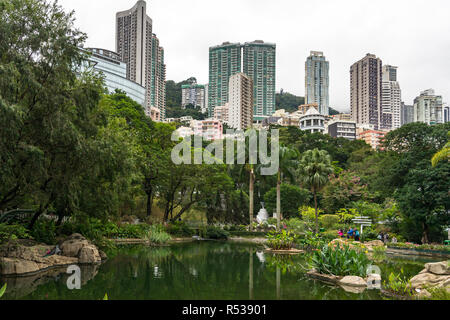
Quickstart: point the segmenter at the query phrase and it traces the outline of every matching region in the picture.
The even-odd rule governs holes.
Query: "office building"
[[[106,88],[109,93],[113,93],[117,90],[120,90],[124,92],[132,99],[143,106],[145,106],[146,88],[126,78],[127,66],[125,62],[121,61],[120,56],[116,53],[108,50],[95,48],[89,48],[84,50],[89,53],[89,63],[85,67],[94,69],[103,75]]]
[[[254,104],[253,99],[253,83],[250,77],[243,73],[238,73],[229,78],[229,107],[228,120],[230,127],[239,130],[245,130],[253,126],[253,108]]]
[[[305,65],[305,100],[306,104],[310,104],[314,103],[318,105],[319,113],[328,116],[329,114],[329,63],[324,56],[323,52],[311,51],[310,55],[307,59]]]
[[[426,123],[430,125],[439,124],[443,123],[443,105],[442,96],[436,95],[434,89],[429,89],[422,92],[414,101],[414,122],[422,122]]]
[[[408,124],[414,122],[414,105],[407,105],[403,102],[402,101],[401,112],[401,124],[402,126],[406,124]]]
[[[397,67],[392,66],[388,65],[384,65],[382,68],[382,112],[383,114],[388,114],[386,121],[382,121],[381,129],[392,130],[397,129],[401,127],[401,106],[402,102],[401,97],[401,89],[398,81],[397,80]],[[384,115],[382,115],[382,117],[387,117]]]
[[[336,120],[329,122],[328,125],[328,134],[333,137],[336,138],[344,138],[350,140],[356,140],[357,136],[356,129],[356,123],[352,121]]]
[[[373,54],[367,54],[364,58],[352,65],[350,71],[351,85],[351,112],[353,121],[359,124],[372,124],[377,130],[381,127],[386,127],[388,123],[383,124],[380,122],[388,120],[388,117],[383,118],[382,115],[381,101],[382,87],[382,61]]]
[[[199,108],[201,110],[205,109],[205,85],[199,85],[195,79],[192,79],[190,84],[182,85],[182,108],[185,109],[189,104],[195,108]]]
[[[226,42],[221,45],[209,48],[209,77],[208,100],[208,108],[209,116],[213,116],[215,107],[224,105],[228,102],[229,94],[229,80],[232,75],[241,72],[241,47],[240,43],[232,43]]]
[[[165,76],[166,72],[164,62],[164,51],[159,45],[159,41],[153,33],[153,24],[152,20],[146,13],[146,1],[139,0],[132,9],[116,13],[116,50],[122,61],[127,64],[127,78],[132,81],[137,83],[146,88],[146,98],[145,107],[147,115],[158,121],[164,119],[165,115]]]

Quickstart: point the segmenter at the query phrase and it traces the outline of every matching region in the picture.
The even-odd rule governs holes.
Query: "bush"
[[[287,219],[293,217],[298,217],[298,208],[305,205],[309,203],[311,199],[311,192],[308,190],[299,188],[299,187],[288,184],[281,184],[281,210],[283,218]],[[268,213],[276,212],[277,188],[273,188],[265,194],[264,199]]]
[[[277,250],[288,250],[292,249],[293,246],[296,239],[296,235],[289,231],[283,230],[283,231],[279,233],[275,231],[270,232],[267,237],[268,239],[267,245],[272,249]]]
[[[147,238],[151,243],[158,244],[164,244],[171,240],[171,236],[163,230],[165,229],[160,225],[151,225],[149,229],[147,236]]]
[[[319,273],[337,276],[357,276],[365,278],[367,274],[367,268],[371,263],[365,253],[352,249],[348,246],[341,247],[338,243],[334,246],[325,245],[320,251],[315,251],[312,257],[312,265]]]
[[[329,230],[320,234],[320,236],[323,240],[327,241],[331,241],[339,238],[339,235],[337,230]]]
[[[340,220],[339,216],[335,215],[322,215],[319,219],[320,222],[323,228],[329,229],[333,227],[334,225],[338,224]]]
[[[56,243],[56,226],[55,221],[51,220],[42,219],[38,219],[33,227],[31,231],[31,235],[36,241],[46,243],[44,244],[52,245]]]
[[[170,234],[177,237],[191,237],[196,233],[183,222],[174,222],[168,226],[166,231]]]
[[[209,239],[218,240],[226,240],[230,237],[230,233],[220,228],[212,226],[208,226],[206,229],[205,236],[205,238]]]
[[[321,236],[309,231],[307,231],[304,236],[303,238],[299,238],[298,237],[297,242],[303,250],[306,250],[311,251],[315,249],[318,249],[323,247],[327,241],[321,237]]]
[[[294,218],[284,221],[289,231],[291,231],[297,234],[301,234],[305,232],[306,228],[305,223],[303,220],[297,218]]]
[[[31,237],[27,230],[24,226],[20,225],[15,225],[0,224],[0,243],[2,243],[6,242],[10,240],[25,239],[30,239]]]

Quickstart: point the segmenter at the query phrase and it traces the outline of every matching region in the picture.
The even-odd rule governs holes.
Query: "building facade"
[[[422,92],[419,97],[414,100],[414,122],[423,122],[429,125],[439,124],[443,123],[443,105],[442,96],[436,95],[434,89],[429,89]]]
[[[160,119],[164,119],[165,115],[165,79],[164,50],[159,45],[159,41],[153,33],[153,25],[152,20],[146,13],[146,1],[139,0],[132,9],[116,13],[116,50],[122,61],[127,64],[127,78],[132,81],[137,83],[146,88],[146,100],[145,104],[146,114],[151,117],[159,114]]]
[[[414,105],[407,105],[403,102],[402,101],[401,112],[401,124],[402,126],[406,124],[414,122]]]
[[[196,108],[200,108],[200,110],[205,110],[205,86],[197,84],[196,80],[192,80],[191,84],[182,85],[182,108],[185,109],[187,105],[191,105]]]
[[[357,138],[356,127],[356,123],[352,121],[335,120],[329,123],[328,124],[328,134],[333,137],[336,138],[344,138],[350,140],[356,140]]]
[[[329,63],[324,56],[323,52],[311,51],[310,55],[307,59],[305,65],[305,100],[306,104],[316,103],[318,105],[319,113],[329,116]]]
[[[446,123],[450,122],[450,106],[446,104],[444,104],[443,107],[443,122]]]
[[[214,110],[214,119],[215,119],[227,124],[229,123],[229,105],[228,103],[224,106],[217,106]]]
[[[387,120],[382,118],[381,100],[382,88],[382,61],[373,54],[367,54],[364,58],[352,65],[350,70],[351,106],[351,112],[353,121],[359,124],[372,124],[377,130],[382,126],[381,122]]]
[[[238,73],[242,72],[248,76],[253,81],[253,110],[254,120],[259,121],[272,114],[275,110],[276,66],[276,45],[259,40],[252,42],[248,42],[244,44],[226,42],[221,45],[209,48],[209,75],[208,98],[208,108],[209,116],[214,116],[214,107],[225,105],[229,100],[229,81],[230,77]]]
[[[272,43],[266,43],[260,39],[252,42],[248,42],[243,45],[243,73],[250,77],[253,82],[253,95],[254,103],[253,116],[256,121],[261,121],[266,117],[271,115],[275,112],[276,92],[276,45]]]
[[[359,134],[359,138],[357,139],[363,140],[368,144],[374,149],[376,150],[378,149],[382,150],[382,144],[387,133],[386,131],[372,130],[366,130]]]
[[[240,43],[232,43],[226,42],[221,45],[209,48],[209,76],[208,99],[208,108],[209,116],[213,116],[215,107],[224,105],[228,102],[229,92],[229,80],[232,75],[241,72],[241,47]]]
[[[84,51],[90,52],[89,61],[89,66],[88,66],[101,73],[104,77],[105,84],[106,88],[109,93],[114,93],[116,89],[123,91],[133,100],[145,107],[146,89],[142,86],[126,78],[127,71],[127,67],[126,63],[122,62],[119,55],[116,53],[108,50],[95,48],[89,48]]]
[[[325,131],[325,123],[327,119],[326,116],[320,114],[316,108],[312,107],[307,111],[305,115],[301,116],[299,120],[300,124],[300,128],[302,131],[306,131],[310,133],[324,133]]]
[[[400,85],[397,79],[397,67],[386,65],[381,67],[383,72],[382,79],[382,114],[390,114],[391,119],[388,118],[385,122],[382,121],[382,125],[381,129],[393,130],[397,129],[401,127],[401,106],[402,102]]]
[[[254,104],[253,97],[253,82],[250,77],[243,73],[239,73],[232,76],[229,80],[229,105],[228,122],[230,127],[239,130],[245,130],[253,126],[253,117],[254,119],[253,108]]]
[[[209,141],[214,140],[219,140],[223,139],[223,126],[221,121],[213,119],[208,119],[200,121],[195,120],[191,122],[191,127],[194,135],[198,136],[202,136],[204,139]]]

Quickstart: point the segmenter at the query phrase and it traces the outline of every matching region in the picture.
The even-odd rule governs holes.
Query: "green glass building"
[[[241,47],[240,43],[232,43],[226,42],[221,45],[209,48],[209,81],[208,104],[209,117],[214,114],[214,108],[217,106],[222,106],[228,102],[229,86],[229,80],[232,75],[241,72]]]
[[[261,121],[275,112],[275,108],[276,62],[276,45],[271,43],[265,43],[260,40],[243,44],[243,72],[253,80],[254,100],[254,121]]]
[[[265,43],[260,40],[252,42],[248,42],[244,44],[226,42],[219,46],[209,48],[209,85],[208,104],[209,116],[213,115],[215,106],[223,106],[228,102],[229,86],[229,80],[231,76],[237,73],[242,72],[247,75],[252,79],[254,85],[253,89],[254,93],[254,121],[261,121],[275,112],[276,59],[276,45],[271,43]]]

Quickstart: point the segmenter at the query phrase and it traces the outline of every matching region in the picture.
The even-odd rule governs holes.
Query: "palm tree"
[[[432,160],[432,164],[434,168],[435,167],[442,161],[447,160],[447,162],[450,158],[450,132],[449,130],[448,135],[449,140],[447,143],[439,152],[435,154]]]
[[[292,180],[294,180],[293,170],[298,163],[297,158],[298,160],[299,154],[296,149],[292,149],[285,147],[281,147],[279,155],[279,164],[277,184],[277,230],[280,231],[281,215],[281,188],[283,177],[283,175],[287,175]]]
[[[316,149],[305,152],[299,164],[299,172],[300,178],[303,184],[310,189],[314,196],[316,225],[316,235],[319,231],[317,195],[329,181],[329,177],[334,171],[331,161],[331,158],[327,151],[323,150]]]

